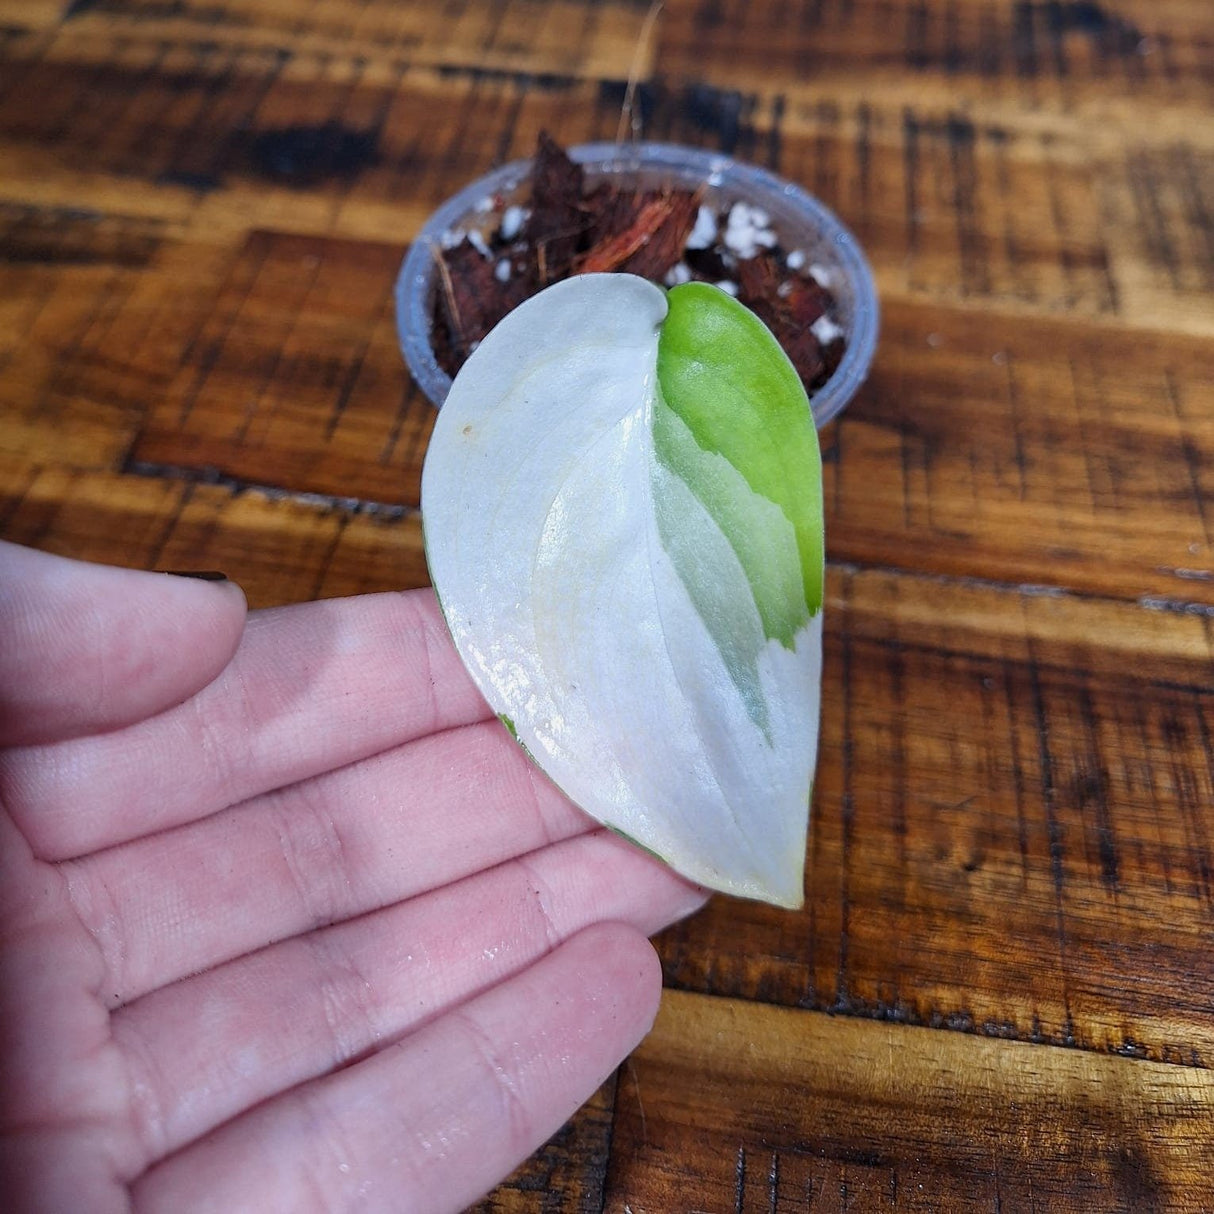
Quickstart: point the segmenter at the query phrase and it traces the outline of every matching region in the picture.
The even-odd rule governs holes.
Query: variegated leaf
[[[805,837],[818,730],[823,552],[820,458],[805,389],[777,343],[751,312],[717,289],[695,283],[666,292],[628,275],[588,275],[560,282],[517,308],[488,336],[462,369],[437,419],[423,474],[423,520],[432,577],[458,650],[485,696],[536,762],[581,807],[705,886],[792,907],[802,902]]]

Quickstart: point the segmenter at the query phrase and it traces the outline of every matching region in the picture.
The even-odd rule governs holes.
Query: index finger
[[[236,586],[82,562],[0,541],[0,745],[30,745],[101,732],[130,724],[179,703],[212,680],[230,660],[238,644],[245,617],[244,597]]]
[[[492,715],[457,657],[432,591],[412,591],[324,601],[251,614],[236,656],[219,677],[190,700],[162,714],[108,734],[0,752],[0,794],[40,859],[71,858],[202,817],[245,799],[354,762],[429,733],[482,720]]]

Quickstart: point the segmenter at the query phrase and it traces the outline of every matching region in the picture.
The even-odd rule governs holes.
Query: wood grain
[[[567,1211],[571,1214],[597,1214],[604,1209],[606,1176],[614,1124],[614,1107],[617,1082],[614,1077],[595,1094],[557,1135],[482,1202],[474,1208],[478,1214],[527,1214],[531,1211]]]
[[[1208,1065],[1214,1043],[1209,1016],[1214,978],[1204,961],[1211,904],[1211,672],[1209,618],[1163,613],[1150,624],[1150,674],[1130,636],[1147,625],[1133,606],[840,568],[828,582],[824,728],[812,820],[806,908],[796,916],[720,900],[661,940],[668,978],[681,987],[877,1019]],[[1097,627],[1124,634],[1135,655],[1097,643]]]
[[[1209,1072],[1006,1042],[984,1040],[670,993],[653,1031],[621,1074],[606,1210],[661,1214],[669,1210],[761,1212],[879,1210],[1204,1211],[1214,1202],[1209,1166],[1214,1089]]]
[[[829,441],[832,552],[842,560],[878,563],[895,544],[906,567],[1017,582],[1044,580],[1095,593],[1211,601],[1209,496],[1214,441],[1209,309],[1187,303],[1210,279],[1205,201],[1196,194],[1172,239],[1138,229],[1165,216],[1124,173],[1116,216],[1134,230],[1093,239],[1083,217],[1106,211],[1093,183],[1109,188],[1104,158],[1038,135],[1029,141],[952,116],[892,115],[867,104],[859,147],[860,117],[821,107],[799,126],[785,112],[775,163],[839,206],[858,230],[876,264],[886,304],[882,354],[869,384]],[[175,469],[214,469],[237,480],[401,505],[417,504],[416,470],[428,429],[428,405],[407,385],[396,349],[390,291],[404,244],[331,233],[372,227],[406,172],[425,209],[394,208],[391,229],[407,235],[434,201],[501,155],[523,154],[538,127],[591,96],[581,82],[524,92],[515,81],[433,77],[372,85],[331,79],[303,63],[288,84],[278,69],[211,53],[206,63],[174,78],[132,66],[76,87],[93,98],[109,88],[132,111],[181,130],[150,142],[141,123],[119,123],[131,142],[100,141],[41,106],[2,124],[40,152],[66,140],[59,159],[98,174],[135,172],[160,185],[169,200],[163,219],[103,211],[82,220],[67,206],[25,208],[11,223],[16,250],[40,237],[133,285],[91,324],[69,370],[75,400],[86,396],[98,362],[131,408],[148,410],[131,458]],[[62,335],[78,323],[41,299],[23,264],[8,305]],[[439,100],[449,122],[422,151],[407,115]],[[658,134],[694,139],[705,134],[662,118],[697,111],[685,94],[652,116]],[[1145,179],[1198,183],[1196,150],[1173,153],[1175,173]],[[224,76],[260,66],[259,87],[228,88]],[[215,186],[195,198],[193,219],[179,200],[185,180]],[[242,113],[204,104],[214,90],[248,101]],[[210,248],[237,215],[269,226],[229,232],[226,247]],[[47,359],[36,333],[17,333],[27,360]],[[316,121],[284,126],[278,114],[300,115],[304,97]],[[165,331],[165,280],[171,282],[174,331]],[[868,458],[889,469],[874,494]],[[156,269],[136,276],[131,258],[156,259]],[[225,141],[218,125],[237,120],[240,134]],[[196,148],[214,149],[208,168],[197,163]],[[44,86],[14,94],[27,106]],[[239,414],[215,403],[239,395]],[[1192,336],[1166,328],[1177,317]]]
[[[433,413],[403,370],[391,294],[402,253],[436,203],[493,165],[529,154],[542,127],[566,142],[613,138],[630,70],[646,137],[723,149],[796,179],[838,211],[863,243],[881,289],[882,341],[869,383],[823,436],[829,563],[822,743],[801,913],[720,899],[658,940],[669,990],[655,1034],[559,1135],[484,1203],[484,1211],[1210,1209],[1214,1129],[1214,489],[1214,34],[1206,0],[668,0],[649,45],[636,45],[650,5],[642,0],[313,0],[0,0],[0,537],[70,555],[145,568],[223,568],[258,606],[426,584],[417,488]]]
[[[71,33],[80,37],[135,37],[184,44],[203,42],[284,48],[309,54],[365,58],[399,56],[421,65],[437,64],[477,71],[550,72],[556,62],[567,72],[590,78],[626,78],[648,4],[640,0],[598,4],[584,0],[498,0],[464,0],[440,5],[402,4],[389,0],[371,0],[355,6],[342,0],[319,0],[304,9],[285,0],[187,0],[167,6],[157,0],[83,0],[71,7]]]

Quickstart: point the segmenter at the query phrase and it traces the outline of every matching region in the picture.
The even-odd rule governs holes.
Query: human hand
[[[661,973],[646,936],[699,907],[704,893],[587,820],[524,759],[466,677],[429,592],[369,596],[249,614],[235,586],[91,566],[0,543],[0,920],[0,1204],[13,1211],[458,1210],[490,1188],[558,1128],[648,1030],[657,1007]]]

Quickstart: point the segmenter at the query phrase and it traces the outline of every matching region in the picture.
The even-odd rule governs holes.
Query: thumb
[[[213,680],[233,656],[242,632],[246,610],[243,593],[234,585],[88,564],[0,542],[0,745],[44,743],[125,726],[181,702]]]

